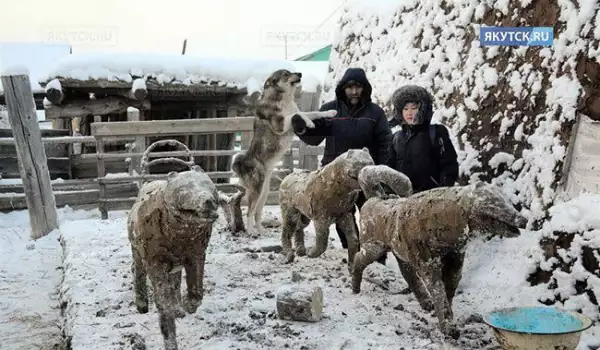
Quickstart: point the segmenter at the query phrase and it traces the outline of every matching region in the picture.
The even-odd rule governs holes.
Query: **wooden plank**
[[[253,131],[248,131],[250,132],[242,132],[241,141],[241,149],[243,150],[247,150],[249,147],[253,137]]]
[[[232,132],[227,134],[217,135],[218,150],[229,150],[233,152],[239,153],[239,151],[235,150],[236,138],[236,133]],[[217,158],[217,171],[227,171],[231,170],[232,156],[225,156]],[[238,114],[238,108],[230,105],[226,111],[226,118],[235,118]],[[220,179],[219,182],[229,182],[229,179]]]
[[[98,182],[102,184],[119,183],[121,182],[147,180],[145,181],[160,180],[166,179],[168,174],[146,174],[148,175],[129,176],[115,177],[117,176],[103,177],[99,177]],[[235,177],[235,173],[231,172],[205,172],[211,179],[228,178]],[[282,178],[291,172],[288,170],[283,169],[279,169],[274,171],[273,175]]]
[[[133,170],[139,174],[142,170],[141,165],[141,161],[142,155],[146,147],[145,141],[145,137],[138,137],[132,145],[131,150],[130,156],[129,173],[133,175]],[[140,111],[136,110],[130,111],[128,109],[127,114],[128,121],[133,122],[140,122]],[[135,155],[132,153],[137,153]]]
[[[135,201],[135,197],[125,197],[121,198],[116,198],[104,199],[103,203],[109,211],[123,210],[127,210],[131,208]],[[279,205],[279,193],[276,191],[270,191],[267,197],[266,205]],[[241,200],[241,205],[247,206],[247,201],[245,197]]]
[[[50,137],[49,138],[64,136],[69,136],[69,130],[65,129],[40,129],[41,134],[42,138]],[[13,137],[12,130],[10,129],[4,128],[0,128],[0,139],[3,138],[11,138]]]
[[[207,158],[207,166],[206,171],[210,171],[212,172],[217,171],[217,156],[212,155]],[[209,134],[207,137],[207,143],[208,147],[204,150],[217,150],[216,134]],[[208,111],[208,119],[214,119],[218,118],[217,114],[217,110],[216,106],[212,106]]]
[[[118,96],[110,96],[105,98],[92,99],[88,100],[76,100],[60,105],[51,105],[45,107],[45,114],[47,119],[59,119],[92,116],[102,116],[126,113],[127,108],[134,106],[146,109],[150,108],[150,102],[147,100],[142,102]]]
[[[52,187],[53,191],[70,191],[88,189],[92,189],[97,188],[97,179],[75,179],[73,180],[67,180],[59,182],[52,182]],[[24,186],[21,182],[17,184],[0,184],[0,193],[24,193]]]
[[[95,138],[92,136],[65,136],[61,137],[48,137],[42,138],[42,144],[69,144],[80,143],[91,144],[95,143]],[[0,145],[14,145],[15,143],[14,138],[9,137],[0,138]]]
[[[189,94],[200,95],[204,95],[212,93],[235,94],[247,94],[247,88],[228,87],[224,85],[219,81],[201,81],[194,84],[186,84],[178,82],[174,80],[170,82],[158,82],[155,78],[149,77],[146,81],[146,87],[149,92],[152,90],[155,94],[159,94],[168,96],[176,91],[180,91]],[[112,89],[131,90],[132,86],[132,81],[100,79],[90,79],[84,80],[74,79],[58,76],[60,77],[52,77],[59,80],[62,88],[85,89],[85,90],[94,89]],[[44,88],[50,81],[42,82],[41,80],[40,85]]]
[[[204,134],[227,133],[242,131],[251,131],[253,128],[254,117],[236,117],[234,118],[222,118],[166,120],[143,121],[137,122],[110,122],[92,123],[92,136],[101,137],[154,136],[173,136],[185,134]]]
[[[569,161],[569,165],[564,168],[566,173],[563,187],[567,198],[573,198],[582,193],[600,194],[600,140],[598,136],[600,133],[600,122],[594,121],[586,116],[580,116],[578,121],[579,125],[571,132],[577,136],[572,138],[568,157]]]
[[[55,197],[52,191],[50,175],[48,169],[48,164],[42,141],[41,133],[38,122],[29,76],[22,74],[2,75],[1,79],[7,104],[8,114],[21,168],[21,176],[25,189],[25,197],[29,214],[32,238],[37,239],[43,237],[53,230],[58,228],[58,224]]]
[[[97,168],[98,178],[102,178],[102,177],[106,176],[105,162],[104,159],[97,159]],[[96,153],[100,154],[104,153],[104,143],[102,138],[96,138]],[[99,201],[99,210],[101,214],[101,219],[104,220],[108,219],[108,212],[105,206]],[[99,185],[99,199],[105,198],[106,186],[103,182],[98,181]]]
[[[55,193],[55,199],[57,207],[85,205],[99,205],[99,189],[90,189],[70,191],[64,190],[58,190]],[[109,211],[130,209],[134,202],[138,193],[131,188],[124,193],[122,187],[118,188],[112,186],[108,186],[107,197],[102,201],[105,208]],[[4,212],[8,211],[28,209],[24,193],[20,193],[13,196],[0,196],[0,211]],[[272,187],[267,200],[267,205],[278,205],[279,201],[278,192],[276,188]],[[230,184],[216,184],[217,188],[224,193],[228,194],[237,192],[237,188]],[[247,205],[247,201],[243,198],[242,205]]]
[[[115,160],[117,159],[122,160],[131,157],[141,156],[144,153],[105,153],[103,154],[83,154],[79,156],[83,159],[96,159]],[[204,156],[231,156],[240,152],[237,150],[203,150],[199,151],[190,151],[193,157]],[[149,158],[174,157],[188,156],[188,153],[184,151],[169,151],[167,152],[154,152],[149,154],[153,155]],[[300,154],[298,149],[288,149],[283,155],[291,155],[298,158]],[[314,150],[308,149],[305,154],[311,155],[316,152],[316,154],[321,154],[323,147],[319,149]]]
[[[46,167],[49,172],[51,181],[58,178],[67,178],[70,173],[71,163],[69,158],[63,157],[59,158],[47,158]],[[3,178],[21,178],[21,168],[17,157],[5,157],[0,159],[0,172]]]
[[[68,145],[64,144],[44,144],[44,147],[47,157],[68,157]],[[17,153],[15,145],[11,144],[12,145],[0,145],[0,153],[1,157],[17,157]]]
[[[97,161],[95,157],[91,158],[83,158],[80,156],[76,156],[71,159],[71,166],[72,174],[73,178],[81,179],[98,178],[97,165]],[[114,159],[104,159],[105,165],[106,173],[112,174],[113,173],[127,173],[127,166],[125,162],[121,159],[116,160]]]
[[[63,207],[67,205],[71,206],[89,204],[97,204],[98,198],[98,192],[97,188],[92,190],[60,192],[54,192],[55,202],[57,207]],[[28,209],[25,194],[19,194],[11,197],[5,196],[0,196],[0,211],[10,211]]]

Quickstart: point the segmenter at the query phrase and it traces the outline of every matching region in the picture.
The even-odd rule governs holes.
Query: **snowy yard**
[[[196,313],[179,320],[177,326],[179,344],[181,349],[400,349],[496,349],[490,330],[473,315],[500,307],[537,304],[536,298],[548,292],[542,286],[528,287],[525,278],[531,267],[530,254],[537,250],[539,234],[526,232],[521,237],[510,239],[477,240],[469,246],[459,293],[454,302],[455,316],[463,326],[463,334],[457,343],[443,345],[432,316],[423,313],[413,297],[398,292],[406,286],[398,271],[395,260],[390,256],[386,267],[375,263],[366,270],[361,295],[352,295],[349,285],[350,281],[344,260],[346,255],[332,226],[331,248],[319,259],[298,258],[293,265],[283,265],[277,252],[254,253],[252,248],[278,245],[278,229],[273,229],[260,239],[235,238],[221,229],[223,222],[221,218],[213,232],[207,259],[204,302]],[[131,255],[125,229],[126,212],[111,212],[109,221],[102,221],[97,210],[85,211],[65,208],[59,210],[61,226],[59,230],[34,243],[28,241],[28,219],[26,211],[1,214],[0,297],[1,349],[49,349],[61,340],[60,324],[73,350],[162,349],[162,341],[154,306],[147,315],[136,313],[130,270]],[[278,287],[287,283],[308,283],[323,287],[325,319],[316,323],[297,323],[278,320],[275,311],[275,295]],[[580,350],[588,350],[587,343],[597,342],[600,337],[600,326],[584,332]],[[279,216],[278,207],[267,207],[268,217]],[[311,224],[307,237],[307,246],[312,245],[314,237]],[[59,305],[63,307],[65,318],[61,318]]]

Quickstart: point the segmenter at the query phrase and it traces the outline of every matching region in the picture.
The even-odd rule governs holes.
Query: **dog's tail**
[[[409,178],[404,174],[385,165],[370,165],[365,167],[359,172],[358,181],[360,186],[367,199],[373,197],[386,198],[387,196],[381,184],[384,184],[391,188],[396,195],[402,197],[408,197],[413,193],[412,184]]]

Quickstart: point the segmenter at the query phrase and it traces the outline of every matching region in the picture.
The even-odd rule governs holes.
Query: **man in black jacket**
[[[372,87],[367,78],[364,70],[360,68],[349,68],[337,85],[335,92],[336,99],[321,106],[320,111],[336,109],[338,113],[332,118],[314,120],[315,128],[307,128],[303,119],[299,117],[292,118],[292,125],[296,134],[306,144],[316,146],[325,140],[324,156],[321,163],[324,167],[337,157],[350,149],[360,149],[364,147],[368,148],[375,164],[386,164],[392,133],[383,109],[371,101]],[[336,226],[343,248],[347,248],[346,235]],[[362,192],[356,203],[359,209],[366,200]]]

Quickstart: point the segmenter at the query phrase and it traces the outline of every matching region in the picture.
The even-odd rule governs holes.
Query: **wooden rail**
[[[243,135],[236,137],[235,146],[236,150],[193,150],[188,153],[195,157],[204,156],[231,156],[248,147],[252,135],[253,117],[232,117],[224,118],[154,121],[108,122],[104,123],[96,122],[92,124],[92,132],[98,132],[101,136],[63,136],[42,138],[42,144],[91,144],[101,142],[103,148],[106,144],[127,140],[138,142],[148,136],[156,136],[220,133],[234,133]],[[164,179],[166,175],[147,175],[133,176],[125,173],[121,176],[106,173],[107,168],[102,172],[101,166],[104,161],[116,161],[142,157],[142,152],[126,152],[114,153],[98,152],[101,148],[95,153],[72,155],[70,161],[83,160],[95,162],[100,176],[96,178],[67,180],[59,182],[53,181],[51,185],[55,195],[57,206],[96,204],[107,211],[126,209],[130,207],[137,193],[136,182]],[[294,167],[309,169],[317,169],[317,156],[323,153],[323,146],[308,146],[296,139],[285,153],[284,166],[287,170],[278,171],[276,175],[281,179]],[[23,184],[11,184],[9,185],[0,185],[0,211],[27,209]],[[149,158],[177,157],[189,155],[183,151],[172,152],[150,152]],[[275,180],[271,184],[272,190],[266,203],[272,205],[278,203],[277,189],[279,181]],[[207,172],[212,179],[234,178],[235,174],[229,171]],[[220,182],[216,187],[228,194],[238,190],[234,185]],[[0,145],[14,145],[14,139],[10,137],[0,138]]]
[[[225,118],[216,118],[169,120],[144,121],[134,122],[106,122],[92,123],[91,132],[96,139],[101,138],[121,138],[135,136],[165,136],[184,135],[207,134],[217,134],[221,133],[226,134],[240,132],[252,132],[254,123],[254,117],[229,117]]]

